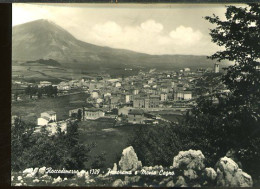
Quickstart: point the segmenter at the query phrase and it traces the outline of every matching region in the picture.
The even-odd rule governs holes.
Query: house
[[[133,107],[136,108],[145,108],[145,101],[144,97],[135,97],[133,101]]]
[[[188,100],[192,99],[192,92],[190,91],[181,90],[179,91],[175,91],[174,94],[174,100]]]
[[[98,99],[99,95],[98,91],[93,91],[91,95],[91,97],[96,99],[97,97]]]
[[[161,93],[160,97],[161,95],[161,101],[167,101],[168,100],[168,96],[167,93]]]
[[[46,125],[50,122],[56,122],[57,118],[56,117],[56,112],[52,111],[48,111],[41,113],[40,119],[39,117],[37,120],[37,125],[42,125],[40,126]]]
[[[52,85],[52,83],[48,81],[41,81],[39,85],[37,86],[39,87],[43,87]]]
[[[78,108],[70,110],[69,111],[69,117],[73,118],[77,118],[79,113],[81,113],[81,117],[83,118],[83,108]]]
[[[118,115],[123,115],[127,116],[130,110],[134,108],[130,107],[126,107],[126,106],[122,108],[119,108],[118,111]]]
[[[126,94],[125,97],[125,102],[127,103],[133,101],[133,95],[129,94]]]
[[[130,111],[129,109],[128,118],[128,122],[134,124],[143,124],[145,119],[144,115],[144,111],[140,109],[131,109]]]
[[[105,113],[100,109],[96,108],[87,108],[89,109],[85,109],[84,114],[84,119],[93,120],[95,120],[99,118],[104,117]]]
[[[159,107],[160,97],[161,96],[155,95],[150,95],[149,97],[145,99],[145,108],[157,108]]]

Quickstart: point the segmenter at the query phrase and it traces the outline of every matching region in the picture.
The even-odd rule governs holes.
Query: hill
[[[206,58],[206,56],[178,55],[152,55],[126,50],[99,46],[84,42],[77,39],[63,28],[50,21],[42,19],[19,25],[13,27],[12,42],[12,60],[20,62],[33,61],[41,59],[52,59],[59,62],[63,66],[80,70],[102,70],[131,68],[144,69],[156,68],[165,70],[172,69],[176,69],[185,67],[196,68],[201,67],[203,68],[208,67],[212,67],[214,62]]]

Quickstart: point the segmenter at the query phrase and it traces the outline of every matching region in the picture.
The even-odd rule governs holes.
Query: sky
[[[210,55],[221,48],[211,42],[211,38],[209,34],[209,28],[215,27],[203,18],[215,14],[224,20],[225,9],[225,5],[215,4],[35,4],[31,4],[13,3],[13,26],[39,19],[47,19],[57,24],[65,29],[78,39],[92,44],[130,50],[154,55],[171,54]]]

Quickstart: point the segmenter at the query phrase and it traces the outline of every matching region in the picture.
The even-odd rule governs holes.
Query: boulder
[[[217,163],[215,167],[216,167],[217,173],[217,186],[228,187],[251,187],[253,186],[253,182],[251,176],[241,170],[236,163],[232,159],[227,157],[222,157]]]
[[[31,174],[33,178],[34,177],[37,175],[39,168],[35,168]]]
[[[85,170],[81,170],[81,171],[77,173],[77,177],[79,178],[83,178],[85,175],[86,171]]]
[[[38,172],[39,176],[44,175],[46,171],[46,167],[41,167]]]
[[[18,181],[22,180],[22,176],[18,176],[17,179]]]
[[[36,178],[36,179],[33,180],[33,183],[39,183],[40,181],[40,180]]]
[[[205,175],[207,180],[214,181],[216,179],[217,175],[217,174],[213,168],[209,167],[210,168],[205,168],[205,170],[204,175]]]
[[[188,185],[186,183],[184,177],[181,176],[180,175],[177,179],[175,186],[178,187],[184,187]]]
[[[173,162],[173,168],[179,168],[185,170],[190,169],[197,170],[201,170],[205,168],[204,161],[205,161],[205,157],[204,156],[200,150],[190,150],[188,151],[180,151],[178,155],[174,157]]]
[[[197,171],[195,171],[191,169],[187,169],[189,170],[184,170],[184,176],[185,176],[191,180],[198,178],[198,176],[196,172]]]
[[[117,165],[118,164],[114,163],[112,171],[117,171]]]
[[[124,182],[120,179],[115,180],[112,184],[112,187],[123,187],[124,186]]]
[[[62,178],[60,176],[58,177],[55,179],[54,178],[53,184],[59,183],[62,182]]]
[[[174,187],[174,183],[172,179],[171,181],[169,181],[166,185],[166,187]]]
[[[130,170],[134,171],[141,168],[142,166],[142,165],[141,161],[138,161],[138,158],[132,146],[131,146],[129,147],[128,147],[123,150],[121,158],[119,162],[119,166],[122,171],[130,171]]]
[[[24,174],[30,174],[35,170],[32,168],[28,168],[24,170],[23,173]]]
[[[125,180],[124,180],[126,184],[130,184],[140,182],[138,181],[142,178],[139,176],[125,176]]]

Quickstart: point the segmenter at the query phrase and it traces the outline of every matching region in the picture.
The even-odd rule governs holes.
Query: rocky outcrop
[[[119,163],[115,163],[112,169],[108,169],[109,171],[120,172],[127,172],[127,175],[120,175],[108,174],[108,172],[102,171],[98,175],[90,174],[90,172],[86,170],[82,170],[78,172],[72,177],[61,179],[65,176],[54,175],[46,172],[46,167],[38,168],[32,168],[26,169],[21,173],[15,175],[11,175],[12,183],[13,186],[104,186],[121,187],[125,186],[138,187],[199,187],[203,186],[238,187],[249,187],[253,186],[253,182],[251,176],[241,170],[235,161],[227,157],[221,158],[216,164],[215,169],[210,167],[205,167],[205,158],[200,150],[191,150],[178,152],[178,155],[173,158],[173,165],[169,167],[164,167],[160,165],[142,167],[142,163],[138,159],[138,158],[132,146],[124,149]]]
[[[238,165],[232,159],[227,157],[223,157],[217,163],[215,167],[217,171],[217,185],[219,186],[230,187],[228,186],[235,187],[251,187],[253,186],[253,182],[251,176],[239,169]]]
[[[185,170],[191,169],[192,170],[201,170],[205,168],[204,161],[205,161],[205,157],[204,156],[200,150],[190,150],[188,151],[180,151],[178,155],[174,157],[173,162],[173,168],[177,168]]]
[[[132,146],[130,146],[123,150],[121,158],[119,162],[119,164],[120,170],[127,171],[132,170],[130,171],[134,171],[141,168],[142,166],[142,165],[141,161],[138,161],[138,158]]]

